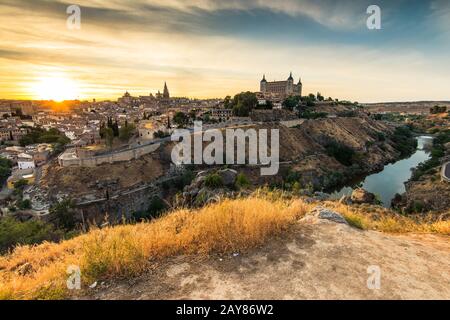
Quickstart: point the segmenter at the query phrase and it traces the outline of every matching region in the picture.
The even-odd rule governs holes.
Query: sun
[[[43,77],[37,79],[37,80],[31,87],[34,96],[40,100],[51,100],[55,101],[60,102],[64,100],[73,100],[79,98],[80,92],[78,83],[67,77],[59,75]]]

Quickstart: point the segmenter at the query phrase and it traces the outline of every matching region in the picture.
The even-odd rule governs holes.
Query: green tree
[[[74,204],[71,199],[67,199],[53,205],[49,210],[50,216],[55,219],[56,225],[60,228],[67,230],[74,230],[76,222],[74,215],[75,215],[74,208]]]
[[[0,157],[0,184],[3,185],[3,184],[9,176],[11,173],[11,168],[12,164],[10,160],[2,157]]]
[[[233,104],[230,96],[229,95],[225,97],[224,100],[224,108],[229,109],[231,109],[233,106]]]
[[[289,96],[284,100],[282,104],[283,108],[293,111],[292,110],[298,106],[301,100],[301,97],[299,96]]]
[[[187,125],[189,121],[189,117],[184,113],[180,111],[179,111],[177,112],[176,112],[173,118],[173,122],[179,127],[183,127]]]
[[[11,217],[7,217],[0,219],[0,253],[4,253],[11,249],[17,245],[29,245],[41,243],[46,240],[49,241],[57,241],[62,238],[63,234],[61,231],[55,230],[51,224],[47,224],[41,221],[31,220],[24,222],[18,221]]]
[[[346,166],[350,166],[352,164],[355,151],[351,148],[343,144],[336,141],[331,141],[325,145],[325,148],[328,155],[333,157],[342,164]]]
[[[64,145],[70,142],[70,139],[61,132],[55,128],[52,128],[48,130],[43,129],[39,127],[34,128],[30,128],[28,133],[19,139],[19,144],[22,146],[26,146],[31,144],[42,143],[59,143]]]
[[[246,91],[248,92],[243,92],[235,95],[233,99],[232,107],[234,115],[244,117],[248,116],[252,109],[256,107],[258,100],[257,102],[256,94],[252,92]]]
[[[125,125],[120,128],[119,131],[119,139],[121,139],[123,141],[128,141],[133,135],[135,131],[136,127],[132,124],[125,123]]]
[[[110,148],[112,147],[114,139],[114,133],[112,128],[108,127],[104,127],[101,132],[101,134],[104,138],[107,146]]]

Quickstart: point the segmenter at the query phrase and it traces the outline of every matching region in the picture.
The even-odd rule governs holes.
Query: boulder
[[[312,217],[320,220],[321,219],[328,220],[333,222],[338,223],[348,224],[344,217],[340,214],[330,209],[319,206],[308,212],[305,218],[307,219]]]
[[[233,187],[235,184],[237,175],[237,171],[232,169],[222,169],[224,170],[219,170],[218,173],[221,176],[224,186],[229,187]]]
[[[372,204],[376,202],[376,198],[374,194],[369,192],[362,188],[358,188],[354,190],[351,195],[351,201],[358,204],[367,203]]]

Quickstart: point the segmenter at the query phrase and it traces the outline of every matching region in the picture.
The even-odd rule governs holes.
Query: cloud
[[[382,7],[382,14],[391,24],[383,22],[383,32],[369,33],[364,27],[366,1],[355,2],[347,1],[294,1],[230,0],[226,1],[200,0],[185,1],[177,0],[131,1],[77,0],[82,9],[82,29],[78,31],[66,30],[66,4],[61,1],[37,0],[3,0],[0,4],[2,23],[0,27],[0,95],[26,95],[26,84],[41,75],[55,70],[62,72],[80,82],[85,96],[98,98],[115,97],[127,89],[136,94],[146,94],[160,90],[165,79],[174,95],[219,97],[245,90],[257,90],[260,77],[265,72],[270,79],[285,79],[292,69],[296,78],[301,75],[307,92],[319,92],[339,98],[364,101],[390,99],[443,98],[447,93],[450,70],[444,63],[448,57],[438,49],[443,46],[427,43],[426,51],[422,47],[415,29],[406,30],[413,42],[404,45],[405,27],[396,7]],[[427,14],[445,17],[436,7]],[[425,27],[424,36],[432,38]]]

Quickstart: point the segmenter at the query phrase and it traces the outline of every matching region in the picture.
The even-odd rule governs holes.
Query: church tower
[[[265,93],[267,88],[267,80],[265,79],[265,75],[264,73],[263,78],[260,82],[260,92]]]
[[[168,89],[166,82],[165,82],[164,86],[163,97],[165,99],[169,99],[170,97]]]
[[[301,96],[302,96],[302,85],[301,78],[299,78],[299,81],[297,85],[298,91],[298,95]]]

